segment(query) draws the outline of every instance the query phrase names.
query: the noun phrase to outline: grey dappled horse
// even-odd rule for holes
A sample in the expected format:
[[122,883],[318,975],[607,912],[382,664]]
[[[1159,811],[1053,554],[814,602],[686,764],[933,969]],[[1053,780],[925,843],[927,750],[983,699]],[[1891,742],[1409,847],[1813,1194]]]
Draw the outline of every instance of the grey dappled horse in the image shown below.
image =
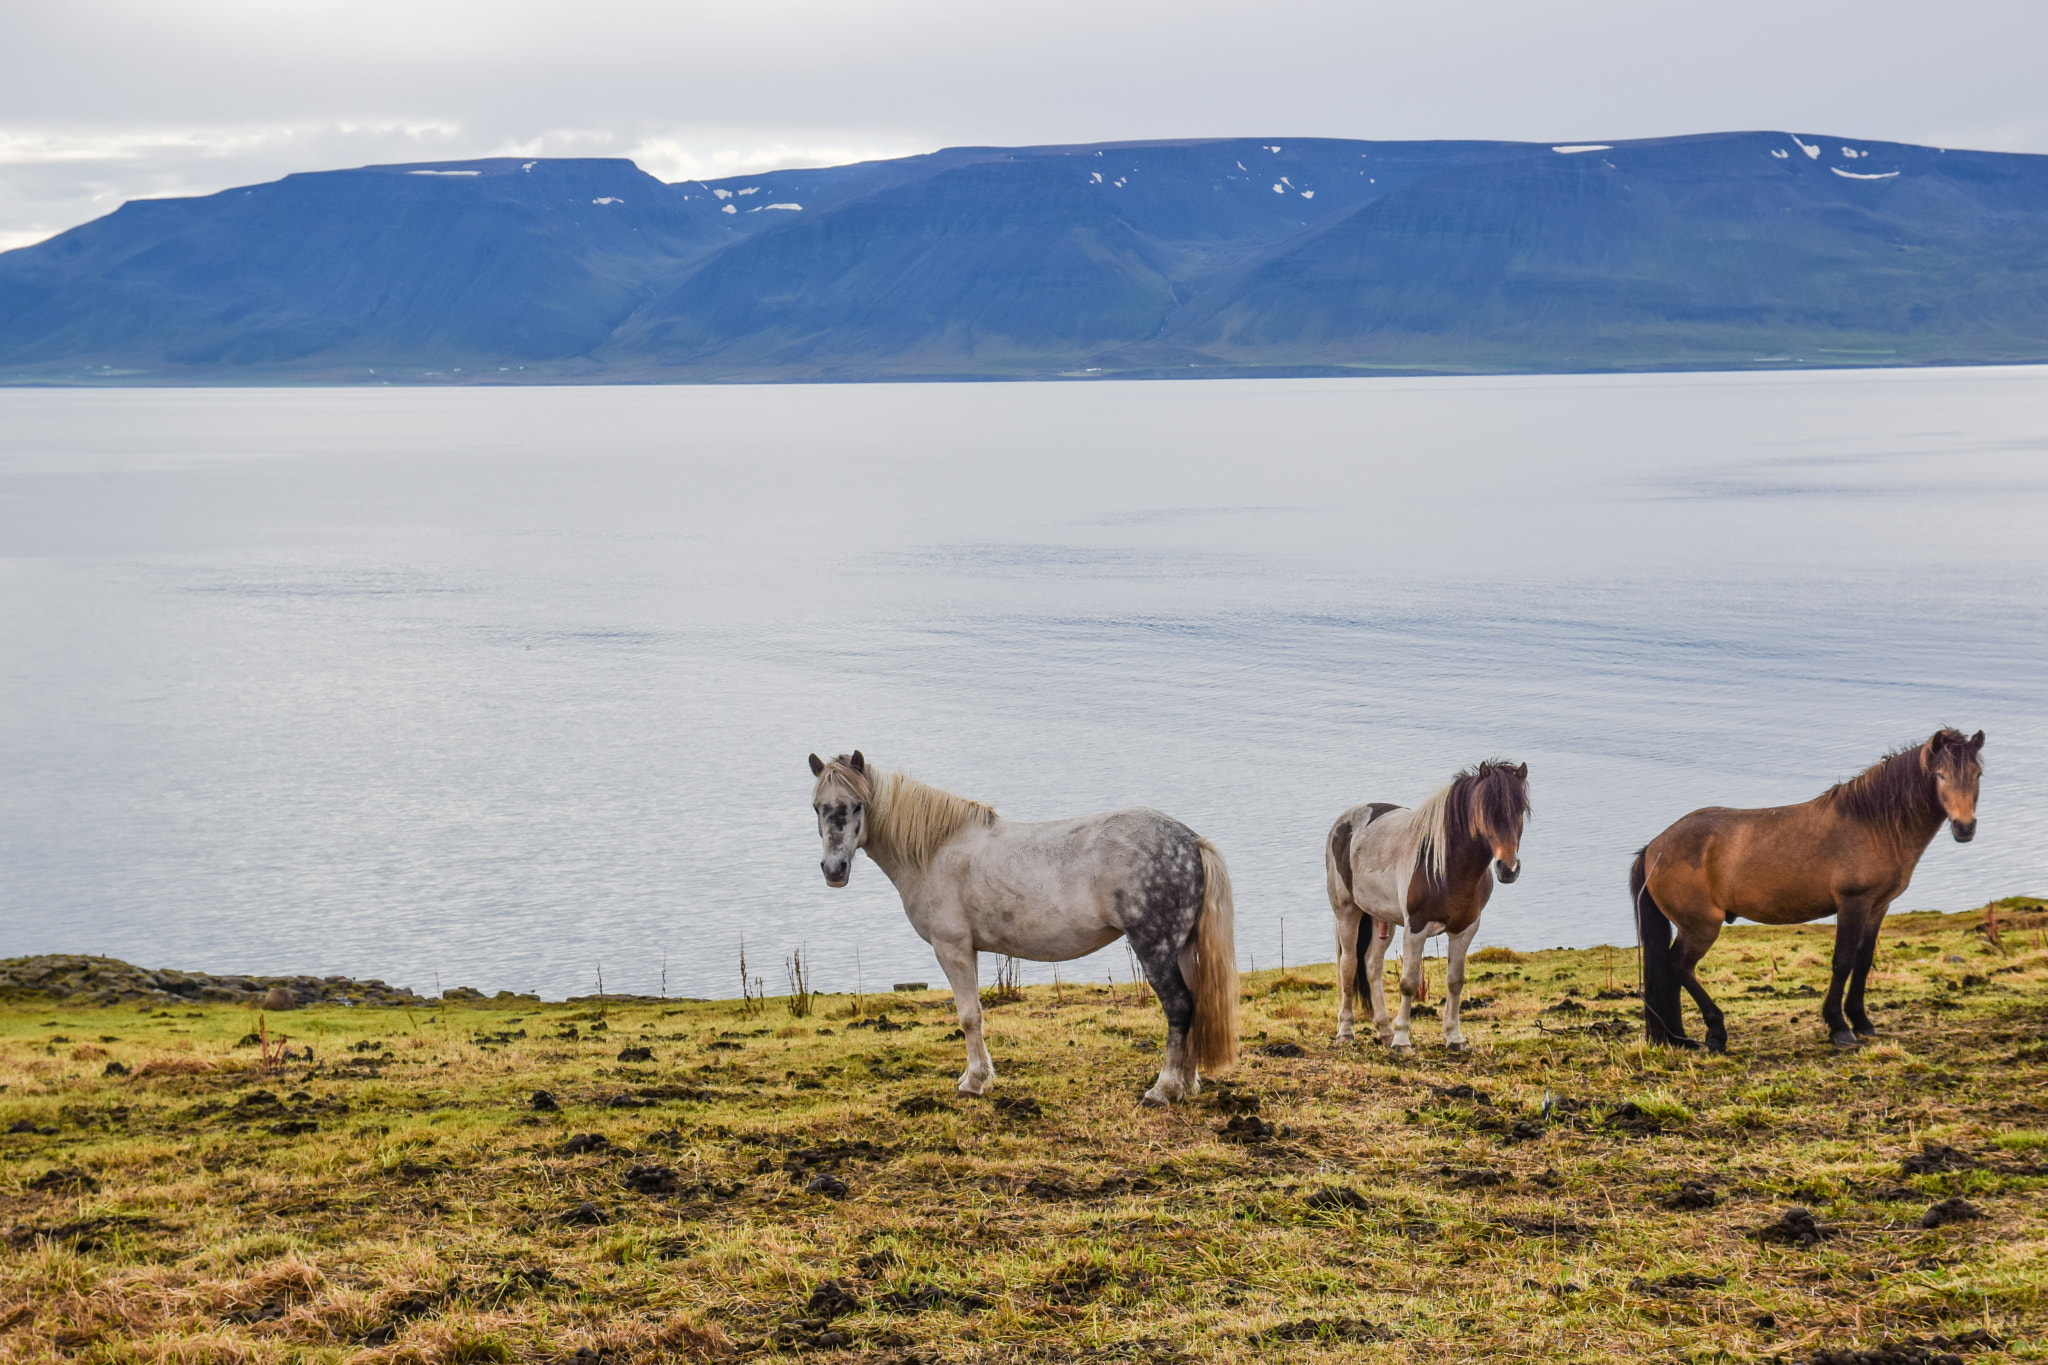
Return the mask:
[[1198,1091],[1201,1071],[1222,1069],[1236,1058],[1238,995],[1230,882],[1222,854],[1183,825],[1154,810],[1135,808],[1068,820],[1028,823],[1006,821],[986,805],[950,794],[899,773],[877,774],[857,750],[828,762],[810,755],[825,880],[832,887],[846,886],[855,852],[863,849],[897,888],[912,926],[933,948],[954,995],[969,1058],[957,1085],[961,1095],[980,1095],[996,1074],[983,1039],[977,958],[982,950],[1044,962],[1080,958],[1127,934],[1168,1019],[1163,1067],[1143,1102],[1161,1106]]

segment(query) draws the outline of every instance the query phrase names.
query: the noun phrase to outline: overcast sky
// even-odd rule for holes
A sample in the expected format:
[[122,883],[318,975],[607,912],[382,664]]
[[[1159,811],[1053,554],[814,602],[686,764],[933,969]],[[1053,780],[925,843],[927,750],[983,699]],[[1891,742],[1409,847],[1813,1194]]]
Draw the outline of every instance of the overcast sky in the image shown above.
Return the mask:
[[1282,0],[1278,3],[911,0],[663,0],[461,0],[0,0],[0,248],[24,245],[142,197],[202,193],[306,170],[381,162],[510,154],[626,156],[667,180],[912,153],[944,146],[1207,136],[1604,140],[1751,127],[2048,154],[2048,4],[2041,0],[1672,3],[1668,0]]

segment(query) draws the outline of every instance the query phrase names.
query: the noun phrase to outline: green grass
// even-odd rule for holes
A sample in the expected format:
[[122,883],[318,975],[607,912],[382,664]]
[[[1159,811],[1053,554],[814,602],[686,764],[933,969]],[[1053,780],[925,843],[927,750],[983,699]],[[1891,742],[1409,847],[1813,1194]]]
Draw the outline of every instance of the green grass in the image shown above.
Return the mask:
[[[2048,1115],[2048,955],[2016,905],[1995,948],[1975,916],[1895,916],[1872,985],[1883,1042],[1839,1057],[1816,1016],[1832,932],[1738,927],[1707,962],[1709,981],[1730,1013],[1730,1056],[1645,1050],[1627,950],[1531,952],[1476,964],[1467,983],[1469,1054],[1446,1054],[1433,1019],[1418,1021],[1414,1056],[1334,1044],[1333,969],[1306,966],[1246,979],[1246,1060],[1196,1102],[1160,1113],[1135,1104],[1158,1062],[1159,1012],[1140,992],[1035,987],[987,1016],[1000,1079],[979,1102],[952,1097],[961,1058],[947,996],[825,997],[809,1019],[722,1003],[658,1007],[304,1011],[267,1019],[317,1058],[263,1069],[243,1011],[193,1008],[150,1014],[22,1000],[0,1008],[0,1131],[0,1225],[0,1361],[572,1361],[581,1349],[613,1362],[802,1354],[828,1360],[1807,1360],[1817,1351],[1988,1328],[2008,1344],[1979,1360],[2043,1358]],[[1834,1231],[1811,1248],[1763,1241],[1753,1234],[1799,1203]],[[1275,1138],[1228,1141],[1222,1097],[1255,1095]],[[1977,1166],[1906,1175],[1899,1164],[1929,1142],[1962,1149]],[[1967,1196],[1987,1218],[1924,1230],[1922,1211],[1948,1195]],[[1712,1190],[1711,1208],[1666,1207],[1688,1181]],[[596,1152],[567,1150],[579,1132],[608,1139]],[[845,1182],[844,1195],[810,1192],[819,1174]],[[619,1062],[626,1046],[650,1046],[653,1063]],[[1303,1057],[1260,1055],[1274,1042],[1298,1043]],[[1030,1096],[1038,1115],[995,1103]]]

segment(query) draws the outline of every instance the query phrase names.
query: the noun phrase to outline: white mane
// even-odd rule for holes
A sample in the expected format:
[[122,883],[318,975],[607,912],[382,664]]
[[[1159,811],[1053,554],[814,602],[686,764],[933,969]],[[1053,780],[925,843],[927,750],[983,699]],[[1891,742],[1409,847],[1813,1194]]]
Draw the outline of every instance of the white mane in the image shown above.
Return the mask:
[[1441,886],[1448,880],[1448,821],[1449,797],[1456,782],[1456,778],[1416,806],[1414,822],[1421,835],[1417,850],[1418,861],[1423,861],[1429,881]]

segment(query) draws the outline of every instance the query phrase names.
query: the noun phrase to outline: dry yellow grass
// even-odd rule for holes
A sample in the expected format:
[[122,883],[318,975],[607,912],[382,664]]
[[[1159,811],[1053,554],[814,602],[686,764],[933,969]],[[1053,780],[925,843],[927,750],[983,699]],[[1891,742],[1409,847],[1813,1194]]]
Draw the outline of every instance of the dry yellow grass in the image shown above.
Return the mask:
[[[29,1003],[0,1009],[0,1216],[9,1248],[0,1275],[0,1359],[163,1362],[672,1360],[799,1352],[824,1360],[1808,1360],[1820,1352],[1947,1336],[1981,1361],[2041,1357],[2048,1152],[2048,946],[2028,915],[2007,913],[2001,949],[1984,942],[1981,915],[1895,917],[1872,984],[1886,1041],[1845,1057],[1827,1049],[1811,991],[1824,986],[1830,930],[1732,930],[1706,966],[1731,1016],[1732,1056],[1647,1052],[1638,1042],[1633,953],[1619,949],[1492,956],[1472,969],[1471,1054],[1447,1055],[1423,1020],[1414,1057],[1334,1045],[1330,967],[1246,978],[1246,1063],[1198,1102],[1160,1113],[1136,1105],[1156,1066],[1161,1019],[1147,996],[1037,987],[988,1015],[1000,1080],[981,1102],[951,1096],[961,1059],[945,997],[824,998],[810,1019],[726,1004],[442,1011],[328,1010],[270,1017],[317,1057],[265,1071],[239,1039],[251,1017],[221,1008],[155,1014]],[[1812,1209],[1827,1235],[1810,1246],[1756,1237],[1793,1204]],[[1958,1195],[1986,1217],[1926,1230],[1925,1210]],[[1955,1169],[1901,1172],[1930,1143],[1958,1150]],[[571,1153],[572,1134],[600,1134],[605,1146]]]

